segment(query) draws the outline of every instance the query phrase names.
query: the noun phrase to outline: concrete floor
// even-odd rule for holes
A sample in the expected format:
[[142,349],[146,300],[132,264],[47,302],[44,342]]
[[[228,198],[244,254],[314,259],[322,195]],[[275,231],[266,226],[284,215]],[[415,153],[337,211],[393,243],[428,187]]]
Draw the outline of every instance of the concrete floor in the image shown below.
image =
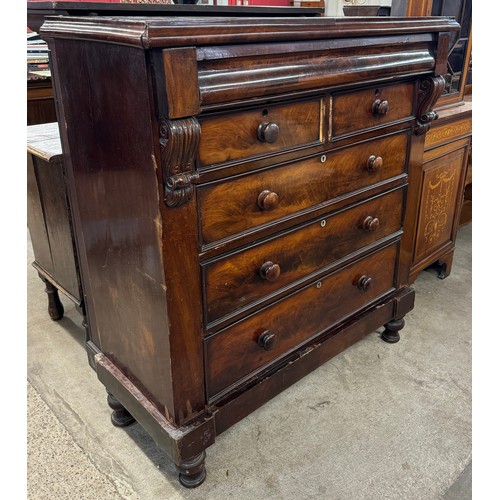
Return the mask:
[[471,498],[471,247],[472,228],[470,224],[459,231],[452,274],[445,280],[438,280],[435,271],[423,271],[415,282],[416,308],[407,315],[401,341],[394,345],[384,343],[375,332],[324,365],[217,438],[215,444],[207,450],[207,481],[195,490],[184,489],[178,484],[173,465],[138,424],[120,430],[112,426],[104,389],[87,363],[81,317],[63,296],[66,315],[57,323],[49,319],[44,287],[31,265],[33,254],[28,243],[28,499],[129,499],[152,500],[170,499],[265,500],[285,499],[386,500],[463,500]]

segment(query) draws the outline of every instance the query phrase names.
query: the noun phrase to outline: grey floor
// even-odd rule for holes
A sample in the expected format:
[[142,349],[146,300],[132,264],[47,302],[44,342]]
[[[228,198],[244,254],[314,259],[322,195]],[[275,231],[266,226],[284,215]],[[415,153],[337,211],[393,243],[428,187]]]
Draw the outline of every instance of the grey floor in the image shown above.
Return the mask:
[[416,297],[415,309],[407,315],[401,341],[394,345],[383,343],[376,331],[324,365],[217,438],[216,443],[207,450],[207,480],[199,489],[187,490],[178,485],[173,466],[138,424],[120,430],[111,425],[105,391],[87,362],[80,315],[63,296],[66,313],[62,321],[54,322],[48,318],[44,288],[31,264],[34,255],[28,242],[28,499],[134,499],[147,500],[176,499],[259,500],[279,499],[392,500],[471,499],[471,247],[472,229],[470,225],[459,230],[452,275],[441,281],[431,269],[422,272],[415,283]]

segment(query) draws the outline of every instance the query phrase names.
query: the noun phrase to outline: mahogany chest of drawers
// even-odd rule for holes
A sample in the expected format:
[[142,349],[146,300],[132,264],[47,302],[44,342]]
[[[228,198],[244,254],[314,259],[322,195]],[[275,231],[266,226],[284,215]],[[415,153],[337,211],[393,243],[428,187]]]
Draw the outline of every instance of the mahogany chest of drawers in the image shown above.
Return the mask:
[[382,339],[397,343],[405,314],[413,307],[414,292],[407,284],[411,256],[402,244],[409,171],[421,162],[425,133],[435,116],[431,109],[440,92],[450,33],[459,26],[448,18],[156,18],[48,18],[41,32],[50,45],[61,135],[90,333],[88,347],[96,373],[108,391],[114,425],[125,425],[136,419],[176,463],[182,485],[193,487],[205,480],[205,451],[217,435],[349,345],[385,324]]

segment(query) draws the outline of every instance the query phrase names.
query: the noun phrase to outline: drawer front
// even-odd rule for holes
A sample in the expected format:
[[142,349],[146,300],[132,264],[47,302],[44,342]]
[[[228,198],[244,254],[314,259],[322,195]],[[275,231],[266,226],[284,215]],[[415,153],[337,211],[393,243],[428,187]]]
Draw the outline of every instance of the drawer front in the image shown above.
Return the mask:
[[332,200],[339,196],[389,179],[405,172],[407,150],[408,132],[403,132],[355,145],[335,152],[205,187],[198,187],[198,198],[201,211],[201,230],[203,241],[209,243],[235,235],[244,231]]
[[200,168],[248,158],[289,149],[310,144],[316,144],[323,141],[323,123],[324,107],[322,99],[317,98],[309,101],[266,106],[250,110],[237,112],[215,117],[200,118],[201,134],[199,149],[199,164]]
[[414,83],[405,83],[395,85],[383,86],[345,94],[334,95],[332,99],[332,129],[334,136],[345,134],[377,126],[412,116],[414,97]]
[[308,224],[285,235],[210,264],[205,267],[206,299],[206,318],[209,323],[266,296],[291,283],[331,265],[337,260],[357,250],[401,229],[402,219],[403,189],[396,190],[335,214]]
[[265,367],[340,321],[349,314],[364,307],[394,287],[394,274],[398,244],[395,243],[335,272],[331,275],[308,286],[283,300],[205,340],[207,360],[207,390],[210,398],[239,381]]

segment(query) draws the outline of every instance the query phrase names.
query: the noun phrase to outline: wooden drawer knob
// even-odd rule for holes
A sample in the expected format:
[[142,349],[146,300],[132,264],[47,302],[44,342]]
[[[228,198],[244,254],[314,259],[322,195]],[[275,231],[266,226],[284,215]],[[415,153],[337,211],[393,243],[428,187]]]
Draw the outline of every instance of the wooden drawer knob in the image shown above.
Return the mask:
[[270,122],[261,122],[257,130],[257,134],[258,138],[261,142],[274,143],[278,139],[279,133],[279,127],[276,123]]
[[264,349],[265,350],[270,350],[275,346],[276,342],[276,335],[271,333],[267,330],[261,334],[258,339],[258,345]]
[[357,283],[357,287],[361,290],[365,292],[369,290],[372,284],[372,279],[365,275],[364,275],[359,278],[359,279]]
[[271,261],[267,261],[261,266],[260,271],[260,275],[264,280],[272,282],[276,281],[280,275],[281,270],[279,265],[274,263]]
[[378,218],[370,216],[367,216],[364,220],[362,224],[363,229],[368,232],[373,232],[377,230],[379,228],[380,222]]
[[264,190],[259,194],[257,202],[258,206],[263,210],[273,210],[278,206],[279,202],[279,197],[277,193],[268,190]]
[[368,159],[366,165],[367,170],[371,172],[375,172],[379,170],[383,165],[383,161],[382,157],[373,155],[371,155]]
[[378,100],[375,100],[372,106],[372,112],[374,116],[376,116],[380,117],[384,116],[388,113],[389,109],[389,105],[388,101],[384,100],[376,99]]

